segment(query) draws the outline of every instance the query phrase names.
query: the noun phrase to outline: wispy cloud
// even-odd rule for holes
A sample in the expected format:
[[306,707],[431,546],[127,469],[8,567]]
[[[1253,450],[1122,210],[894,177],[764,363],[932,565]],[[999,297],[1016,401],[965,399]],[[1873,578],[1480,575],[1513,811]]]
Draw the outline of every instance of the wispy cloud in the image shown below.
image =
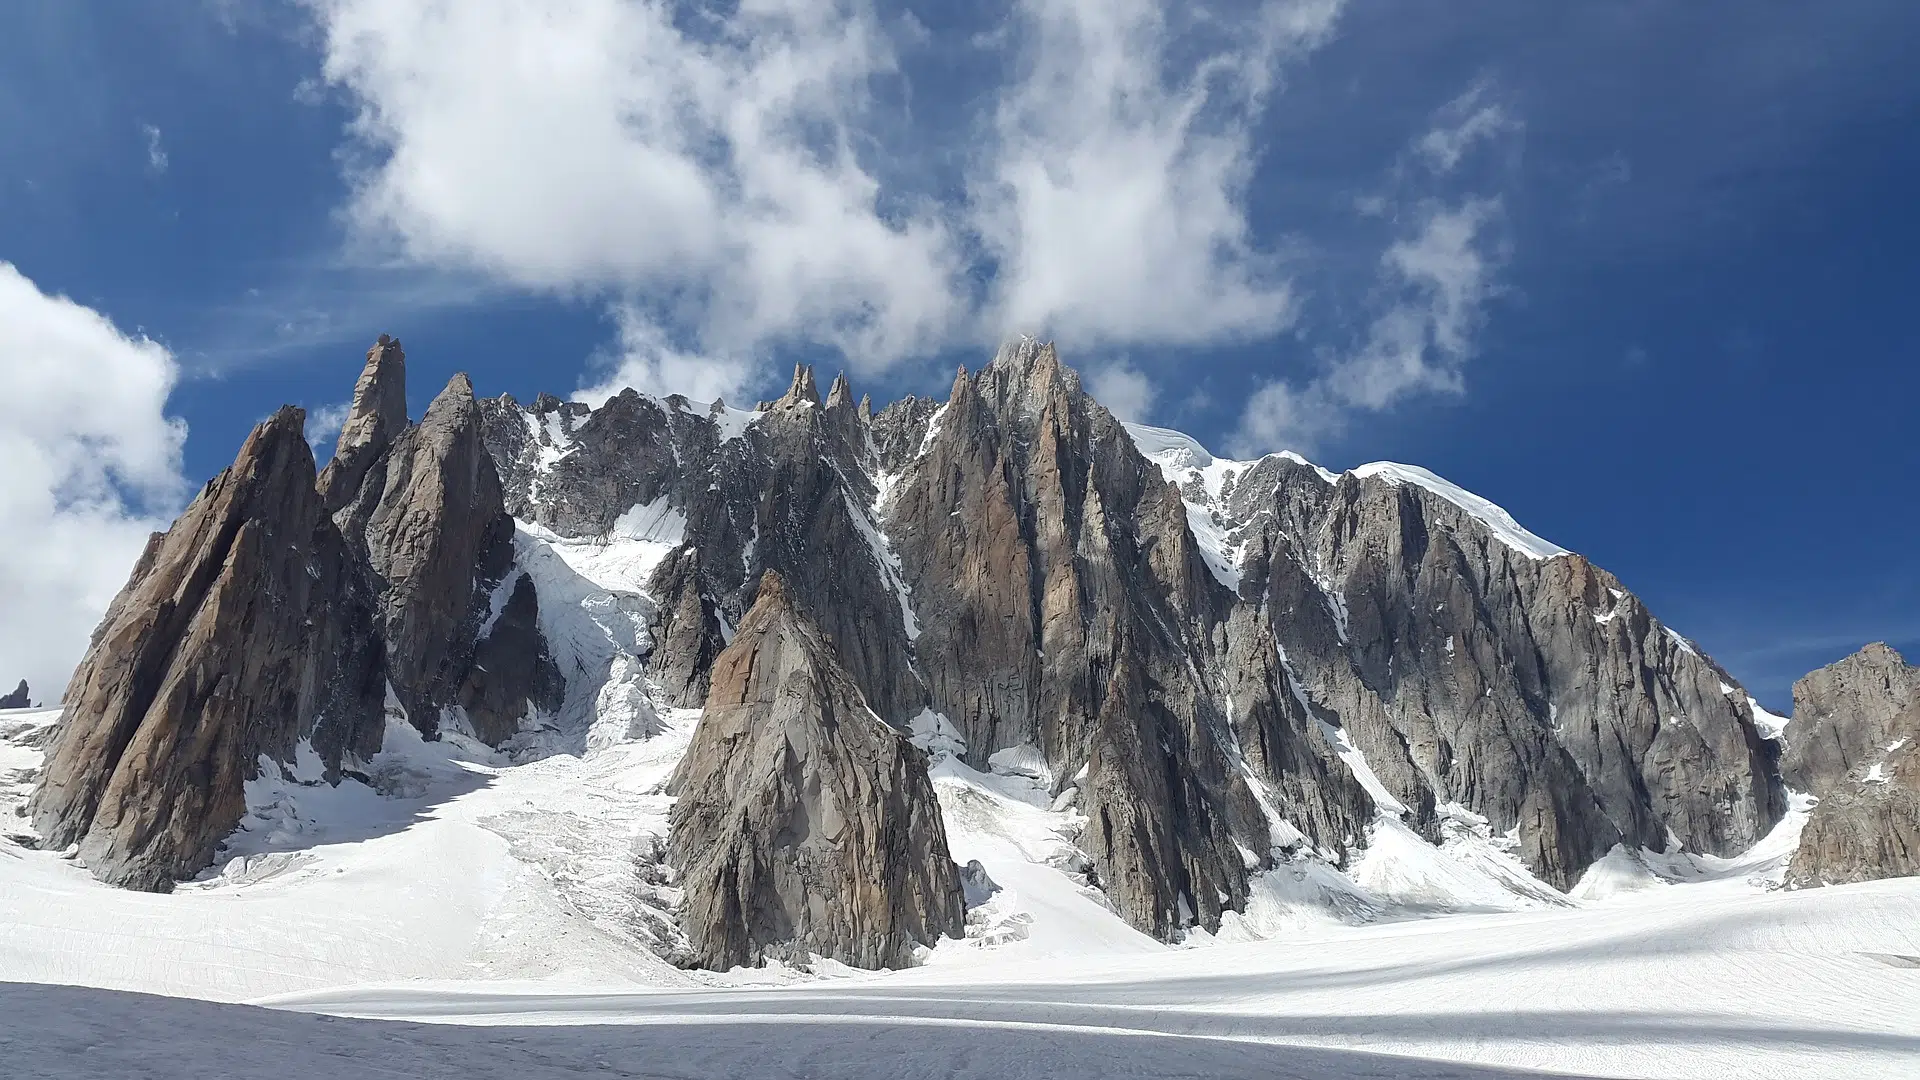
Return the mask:
[[[1280,447],[1309,450],[1343,430],[1352,413],[1386,409],[1415,394],[1458,394],[1464,387],[1464,368],[1474,353],[1487,302],[1496,292],[1495,274],[1507,256],[1500,232],[1504,210],[1499,196],[1474,195],[1452,200],[1404,194],[1407,182],[1396,167],[1397,190],[1361,199],[1358,212],[1400,223],[1400,232],[1378,260],[1375,311],[1357,345],[1327,352],[1319,372],[1302,383],[1278,379],[1261,383],[1249,400],[1230,442],[1236,453],[1256,453]],[[1413,142],[1414,152],[1437,172],[1451,172],[1474,143],[1520,129],[1499,106],[1484,103],[1488,88],[1477,86],[1438,111],[1434,126]]]
[[142,130],[145,139],[148,170],[155,175],[163,175],[168,169],[170,163],[162,142],[162,132],[156,125],[144,124]]
[[1436,124],[1414,144],[1416,153],[1433,170],[1443,173],[1454,171],[1476,143],[1520,130],[1520,122],[1501,103],[1490,101],[1491,83],[1482,79],[1440,110],[1436,117]]
[[[1015,0],[1001,32],[977,41],[1010,71],[955,130],[932,132],[887,112],[876,86],[911,86],[897,50],[924,46],[925,27],[881,14],[868,0],[771,0],[686,13],[673,5],[591,0],[559,6],[516,0],[454,5],[403,0],[307,0],[322,41],[324,80],[355,109],[347,216],[359,236],[414,264],[478,273],[519,288],[604,301],[619,331],[615,370],[738,386],[741,372],[786,344],[837,350],[857,372],[1023,329],[1069,335],[1079,344],[1198,343],[1275,332],[1294,318],[1290,283],[1249,226],[1246,192],[1260,151],[1253,134],[1286,62],[1329,39],[1343,0],[1274,0],[1204,12],[1158,0]],[[934,180],[889,163],[933,159],[946,138],[970,147],[952,171]]]
[[771,0],[679,17],[672,5],[585,0],[562,6],[508,0],[457,5],[365,0],[313,0],[324,43],[324,75],[357,107],[354,194],[348,215],[363,238],[391,238],[398,254],[421,264],[478,271],[521,287],[558,293],[664,298],[683,349],[745,355],[788,340],[830,345],[857,363],[879,365],[938,346],[954,331],[962,267],[952,226],[935,206],[913,201],[882,204],[880,182],[859,158],[872,80],[894,68],[893,45],[864,0]]
[[597,406],[627,387],[658,396],[679,393],[697,401],[708,402],[723,399],[740,408],[743,391],[752,383],[752,366],[742,358],[708,355],[675,348],[668,333],[641,306],[627,301],[611,308],[617,330],[616,345],[597,360],[597,379],[582,388],[573,397]]
[[305,427],[306,438],[314,450],[316,459],[324,462],[332,456],[335,444],[351,409],[351,401],[342,401],[313,408],[308,411]]
[[1147,0],[1025,0],[1016,6],[1019,76],[1000,93],[989,142],[975,165],[973,214],[997,265],[987,316],[989,324],[1069,337],[1077,343],[1206,342],[1279,330],[1294,319],[1293,289],[1273,257],[1253,241],[1245,195],[1260,152],[1253,136],[1283,61],[1311,49],[1328,38],[1341,5],[1335,0],[1265,3],[1236,19],[1215,11],[1210,21],[1178,25],[1179,9]]

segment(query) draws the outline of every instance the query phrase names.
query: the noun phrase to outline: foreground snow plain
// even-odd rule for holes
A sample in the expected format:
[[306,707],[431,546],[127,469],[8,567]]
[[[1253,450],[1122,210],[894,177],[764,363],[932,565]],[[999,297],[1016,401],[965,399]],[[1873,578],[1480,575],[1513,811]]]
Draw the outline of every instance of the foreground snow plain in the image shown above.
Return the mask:
[[[643,915],[664,900],[639,880],[670,803],[660,792],[697,715],[666,710],[649,736],[516,764],[456,739],[428,745],[395,724],[368,786],[260,782],[227,864],[165,897],[108,889],[59,856],[0,839],[0,1054],[7,1076],[403,1076],[1026,1076],[1498,1077],[1530,1069],[1608,1077],[1920,1077],[1920,879],[1786,893],[1763,887],[1791,846],[1791,827],[1745,859],[1720,862],[1615,854],[1571,898],[1551,905],[1496,888],[1508,870],[1482,842],[1436,848],[1382,826],[1369,859],[1348,876],[1303,868],[1266,875],[1262,917],[1199,947],[1170,948],[1132,931],[1072,877],[1071,811],[1042,803],[1024,772],[979,774],[949,758],[934,770],[957,858],[980,860],[1003,890],[974,914],[967,941],[946,941],[913,971],[865,974],[833,965],[718,975],[677,971],[646,948],[659,928]],[[10,821],[54,713],[0,713],[0,821]]]

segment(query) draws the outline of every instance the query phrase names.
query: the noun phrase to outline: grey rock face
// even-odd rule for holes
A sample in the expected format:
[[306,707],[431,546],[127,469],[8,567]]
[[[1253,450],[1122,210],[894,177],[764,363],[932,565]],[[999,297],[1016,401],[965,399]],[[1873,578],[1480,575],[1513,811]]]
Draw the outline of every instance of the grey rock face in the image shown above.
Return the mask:
[[1150,462],[1049,347],[1029,340],[1007,347],[980,373],[960,372],[945,403],[908,397],[873,415],[838,378],[823,405],[810,370],[798,369],[786,394],[751,416],[626,393],[584,416],[573,406],[486,402],[488,441],[504,476],[529,478],[508,497],[511,511],[565,536],[603,536],[635,504],[672,507],[687,524],[651,589],[663,608],[650,670],[681,701],[698,701],[711,662],[763,569],[777,569],[879,716],[901,729],[924,707],[945,715],[964,738],[967,764],[989,770],[999,754],[1038,764],[1056,794],[1071,792],[1090,822],[1081,842],[1107,895],[1135,926],[1170,939],[1244,904],[1248,874],[1305,849],[1342,863],[1384,807],[1436,838],[1440,805],[1457,802],[1519,836],[1522,856],[1543,879],[1565,887],[1615,843],[1731,854],[1761,837],[1785,811],[1774,756],[1736,682],[1650,615],[1614,578],[1577,556],[1529,557],[1473,512],[1395,475],[1331,477],[1286,454],[1235,467],[1220,486]]
[[1788,748],[1782,768],[1789,784],[1818,798],[1789,867],[1789,885],[1812,886],[1920,874],[1920,671],[1883,643],[1876,643],[1801,679],[1794,687],[1794,714],[1786,733]]
[[29,687],[26,681],[22,680],[18,685],[15,690],[5,695],[0,695],[0,709],[22,709],[30,707]]
[[77,844],[79,856],[97,877],[116,884],[159,891],[208,865],[245,810],[243,783],[256,775],[259,758],[290,762],[297,742],[309,739],[333,780],[347,758],[377,750],[383,721],[382,653],[373,629],[373,597],[318,495],[301,410],[287,406],[252,431],[233,466],[211,481],[166,534],[156,534],[99,628],[65,695],[66,710],[31,805],[36,829],[52,848]]
[[503,476],[528,478],[508,491],[508,512],[567,538],[608,538],[633,507],[647,506],[685,525],[672,537],[679,549],[657,569],[650,591],[664,609],[648,668],[676,704],[695,705],[705,698],[707,672],[726,642],[723,629],[743,617],[761,573],[772,568],[837,649],[843,663],[874,707],[892,722],[903,722],[923,705],[926,697],[912,666],[910,631],[877,523],[875,469],[858,409],[842,395],[822,406],[811,369],[797,368],[789,392],[753,415],[729,411],[719,404],[698,408],[676,396],[657,401],[627,390],[581,419],[573,408],[548,398],[526,411],[506,398],[483,403],[487,444]]
[[1519,827],[1523,857],[1540,877],[1564,889],[1616,842],[1665,851],[1672,839],[1688,850],[1731,855],[1762,837],[1786,810],[1773,768],[1774,746],[1759,735],[1747,697],[1727,674],[1658,622],[1610,575],[1575,554],[1536,559],[1503,542],[1478,518],[1419,484],[1349,474],[1330,481],[1304,465],[1269,457],[1242,477],[1221,508],[1248,554],[1242,596],[1265,595],[1263,610],[1286,624],[1271,627],[1314,709],[1345,731],[1387,788],[1421,820],[1435,803],[1461,803],[1488,817],[1497,833]]
[[924,755],[871,711],[824,636],[800,611],[777,573],[767,572],[733,642],[715,661],[706,708],[676,778],[668,856],[680,871],[685,896],[683,919],[697,963],[715,970],[818,953],[861,968],[909,966],[915,947],[963,931],[964,905],[958,870],[949,855]]
[[1920,700],[1920,667],[1909,666],[1897,651],[1883,643],[1872,643],[1835,663],[1804,676],[1793,687],[1794,706],[1780,771],[1789,787],[1822,797],[1885,755],[1887,745],[1898,739],[1919,734],[1906,725],[1909,708]]
[[408,427],[404,352],[399,341],[383,334],[368,352],[366,364],[357,382],[348,417],[340,432],[335,457],[320,474],[318,488],[331,513],[338,511],[364,487],[368,472],[376,466],[393,442]]
[[[445,709],[461,705],[477,735],[494,743],[510,737],[530,710],[553,710],[564,692],[561,676],[538,636],[538,601],[531,582],[522,576],[504,596],[494,596],[513,567],[513,526],[494,461],[483,443],[483,416],[466,375],[455,375],[417,425],[392,433],[389,413],[376,410],[358,431],[373,433],[351,442],[343,431],[341,452],[323,479],[336,478],[327,498],[338,524],[367,560],[378,595],[378,630],[386,644],[388,676],[412,723],[430,735],[437,732]],[[397,342],[371,359],[356,400],[356,413],[362,396],[390,405],[403,371],[396,367]],[[379,452],[362,466],[360,455],[372,447]],[[518,609],[493,612],[496,600]],[[346,487],[356,472],[361,479],[357,490]],[[479,651],[487,652],[493,663],[477,662]],[[501,638],[481,641],[483,629]]]
[[514,737],[530,707],[546,714],[558,710],[567,689],[540,629],[538,593],[530,577],[515,574],[504,607],[483,624],[457,698],[479,739],[497,747]]
[[[1071,785],[1091,824],[1082,841],[1110,898],[1137,927],[1166,938],[1193,924],[1215,926],[1222,911],[1245,903],[1248,868],[1239,850],[1270,853],[1275,832],[1249,782],[1259,785],[1211,678],[1212,627],[1232,602],[1199,561],[1177,492],[1137,453],[1122,427],[1084,392],[1050,347],[1027,341],[1008,348],[977,375],[959,375],[947,404],[916,423],[909,405],[892,439],[900,468],[886,519],[923,629],[914,656],[933,705],[962,732],[970,765],[986,769],[1001,751],[1040,757],[1060,791]],[[1345,776],[1329,785],[1338,808],[1324,814],[1351,826],[1372,809],[1364,794]],[[1263,730],[1274,756],[1326,765],[1323,746],[1288,741],[1288,731]],[[1358,828],[1317,839],[1336,851]]]

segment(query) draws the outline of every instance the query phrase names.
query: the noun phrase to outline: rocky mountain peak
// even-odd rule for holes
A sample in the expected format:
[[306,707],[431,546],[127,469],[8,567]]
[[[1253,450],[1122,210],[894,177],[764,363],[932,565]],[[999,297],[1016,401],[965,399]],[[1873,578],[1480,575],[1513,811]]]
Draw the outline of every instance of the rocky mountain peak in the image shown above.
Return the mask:
[[318,495],[302,410],[288,405],[253,429],[233,465],[211,481],[167,532],[155,536],[109,610],[66,693],[67,708],[31,805],[36,828],[51,847],[78,845],[78,856],[96,876],[119,885],[160,890],[207,865],[245,811],[243,783],[257,774],[260,760],[292,761],[297,743],[309,744],[331,780],[349,754],[369,755],[377,748],[382,724],[382,654],[365,579]]
[[1054,394],[1079,395],[1081,391],[1080,379],[1075,371],[1061,362],[1054,344],[1027,335],[1003,345],[979,376],[985,396],[1003,401],[1018,399],[1042,400]]
[[[512,733],[528,697],[526,687],[489,694],[463,693],[492,588],[511,570],[513,523],[505,508],[501,481],[483,440],[483,418],[467,375],[457,372],[434,399],[420,423],[395,440],[354,500],[337,515],[345,531],[363,548],[380,592],[380,627],[389,649],[389,673],[396,691],[414,724],[430,734],[438,730],[442,714],[458,699],[511,702],[512,713],[499,717],[468,717],[478,731],[496,739]],[[522,605],[538,609],[530,595]]]
[[844,372],[838,372],[831,386],[826,402],[826,407],[830,410],[852,407],[854,403],[850,384]]
[[22,709],[30,707],[29,687],[25,680],[21,680],[15,690],[0,697],[0,709]]
[[1920,873],[1920,666],[1908,665],[1900,654],[1883,643],[1874,643],[1797,681],[1794,688],[1794,714],[1784,733],[1787,744],[1781,770],[1787,784],[1818,798],[1791,864],[1788,883],[1797,886],[1832,884]]
[[760,411],[794,407],[804,404],[819,406],[821,402],[812,365],[796,364],[789,387],[781,397],[771,402],[761,402]]
[[334,458],[319,478],[319,491],[331,510],[338,510],[359,489],[369,468],[407,427],[405,356],[400,341],[383,333],[367,354],[365,365],[357,382],[347,418],[341,429]]
[[1895,730],[1902,716],[1920,699],[1920,667],[1910,666],[1899,653],[1884,643],[1872,643],[1834,663],[1804,676],[1793,686],[1794,717],[1785,734],[1787,747],[1781,763],[1782,775],[1789,787],[1823,797],[1851,774],[1869,765],[1869,758],[1884,751],[1884,747],[1902,734]]
[[924,755],[874,713],[819,629],[804,615],[783,576],[769,569],[760,578],[756,598],[729,646],[715,659],[705,710],[672,785],[679,797],[672,812],[668,859],[680,869],[684,895],[682,919],[696,963],[713,969],[821,954],[864,968],[911,965],[917,947],[962,930],[963,898],[957,868],[950,858]]
[[478,412],[471,378],[465,372],[456,372],[441,391],[432,401],[421,423],[422,427],[439,430],[455,428],[472,423]]

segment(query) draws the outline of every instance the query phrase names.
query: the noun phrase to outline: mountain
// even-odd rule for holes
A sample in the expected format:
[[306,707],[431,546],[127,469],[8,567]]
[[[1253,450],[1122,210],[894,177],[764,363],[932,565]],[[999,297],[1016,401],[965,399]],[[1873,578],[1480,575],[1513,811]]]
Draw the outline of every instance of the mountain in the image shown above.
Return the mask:
[[[418,423],[407,422],[401,345],[384,336],[369,354],[334,461],[319,473],[289,448],[285,485],[308,491],[285,521],[315,523],[345,555],[326,587],[366,600],[376,656],[350,664],[422,735],[484,743],[509,762],[657,739],[672,709],[707,706],[676,779],[671,842],[638,858],[682,924],[678,955],[714,966],[812,952],[867,966],[908,963],[913,945],[956,930],[956,877],[928,788],[928,764],[1022,793],[1047,820],[1049,861],[1136,929],[1167,942],[1236,924],[1280,879],[1322,882],[1325,903],[1366,906],[1365,890],[1341,877],[1382,853],[1469,841],[1502,889],[1551,903],[1612,852],[1734,857],[1790,819],[1780,728],[1727,674],[1599,567],[1528,532],[1498,507],[1416,467],[1381,462],[1334,475],[1288,453],[1245,462],[1218,459],[1181,433],[1119,423],[1047,344],[1024,338],[955,380],[945,401],[908,397],[877,412],[840,376],[823,399],[811,368],[798,367],[785,394],[750,411],[625,391],[596,408],[551,397],[481,399],[456,375]],[[118,733],[125,703],[74,694],[37,806],[118,776]],[[304,754],[241,659],[219,651],[193,668],[226,673],[248,741],[226,744],[214,773],[239,777]],[[137,571],[81,670],[180,651],[168,600]],[[175,876],[204,867],[235,818],[228,797],[163,864]],[[158,877],[116,875],[131,834],[110,830],[80,855],[97,874],[151,888]],[[42,836],[64,846],[84,813],[49,810]],[[319,784],[354,766],[342,744],[327,742]],[[235,584],[272,597],[284,574]],[[159,545],[200,528],[191,509]]]
[[959,875],[950,857],[924,754],[871,711],[818,630],[794,609],[778,573],[767,571],[733,641],[718,657],[701,723],[672,783],[675,802],[668,855],[682,873],[687,922],[701,966],[720,970],[777,956],[804,962],[814,953],[860,967],[909,967],[915,949],[961,933],[964,913]]
[[30,806],[35,828],[48,847],[77,846],[77,855],[96,876],[116,884],[159,891],[206,866],[246,811],[243,786],[263,761],[285,762],[313,778],[336,779],[356,756],[367,756],[379,747],[382,710],[381,645],[372,633],[373,597],[341,534],[321,502],[301,410],[288,406],[254,428],[232,466],[208,483],[168,532],[153,536],[123,591],[115,598],[63,697],[66,708]]
[[1795,683],[1793,719],[1787,730],[1783,773],[1789,784],[1818,798],[1793,860],[1789,882],[1800,887],[1920,874],[1920,671],[1883,643],[1875,643]]

